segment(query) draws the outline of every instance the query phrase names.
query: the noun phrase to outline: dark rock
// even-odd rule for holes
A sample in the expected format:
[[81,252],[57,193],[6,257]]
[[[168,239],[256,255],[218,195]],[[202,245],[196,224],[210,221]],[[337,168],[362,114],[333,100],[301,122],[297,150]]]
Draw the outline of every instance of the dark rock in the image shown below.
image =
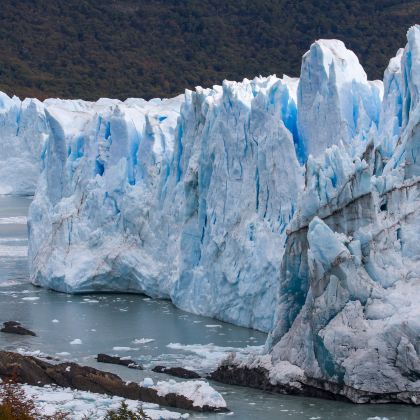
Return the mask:
[[99,355],[98,353],[96,360],[101,363],[106,363],[120,365],[125,366],[129,368],[141,370],[143,370],[143,368],[141,365],[130,359],[124,359],[116,356],[112,356],[105,354],[100,353]]
[[13,334],[23,335],[27,335],[36,336],[36,334],[32,331],[21,326],[20,322],[14,321],[8,321],[3,323],[3,327],[0,330],[1,332]]
[[160,366],[156,366],[151,370],[158,373],[164,373],[173,376],[185,379],[197,379],[202,377],[197,373],[193,371],[180,367],[170,367]]
[[143,387],[136,383],[123,381],[119,376],[93,368],[79,365],[75,363],[62,363],[54,365],[31,356],[25,356],[12,352],[0,351],[0,379],[5,380],[12,379],[19,383],[24,383],[38,386],[53,385],[114,396],[172,407],[180,409],[191,410],[203,412],[226,412],[228,409],[219,409],[207,406],[199,407],[193,406],[193,402],[186,397],[175,394],[168,394],[160,397],[155,389]]
[[420,405],[420,396],[418,392],[411,392],[407,391],[391,393],[375,393],[354,388],[341,384],[335,382],[306,377],[301,381],[297,381],[286,384],[271,384],[269,377],[269,372],[263,367],[249,368],[245,366],[232,364],[221,364],[217,369],[208,376],[209,379],[226,384],[233,385],[244,386],[280,394],[297,395],[358,403],[403,403],[416,405]]

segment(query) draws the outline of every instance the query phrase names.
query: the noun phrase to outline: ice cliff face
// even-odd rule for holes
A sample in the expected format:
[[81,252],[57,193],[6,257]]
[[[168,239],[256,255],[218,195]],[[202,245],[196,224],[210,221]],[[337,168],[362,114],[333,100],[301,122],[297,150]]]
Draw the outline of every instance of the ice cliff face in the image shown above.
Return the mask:
[[45,117],[44,106],[41,102],[35,99],[28,99],[21,101],[16,97],[10,98],[0,91],[0,194],[34,195],[38,178],[43,165],[42,161],[46,140],[48,136],[48,130]]
[[339,40],[317,41],[303,58],[301,79],[268,77],[196,90],[169,100],[101,100],[96,103],[52,100],[44,103],[44,121],[48,135],[40,180],[29,218],[31,280],[36,284],[67,292],[110,291],[144,292],[150,296],[168,298],[185,310],[272,332],[267,343],[274,382],[281,377],[282,367],[288,366],[287,372],[299,372],[296,384],[304,378],[334,384],[334,390],[360,402],[364,393],[407,393],[400,400],[418,396],[420,381],[419,341],[420,251],[419,211],[420,27],[415,26],[408,32],[408,45],[391,60],[383,82],[369,82],[356,57]]
[[169,298],[178,306],[189,311],[268,331],[272,327],[278,292],[278,274],[284,247],[285,229],[293,215],[304,174],[297,160],[293,134],[296,130],[296,79],[269,77],[241,83],[227,82],[212,89],[200,89],[170,100],[148,102],[133,100],[105,106],[101,102],[80,110],[49,108],[46,112],[51,134],[46,153],[46,164],[30,214],[30,257],[33,283],[68,292],[82,292],[94,290],[144,292],[151,296]]
[[407,47],[392,60],[385,74],[385,94],[378,131],[368,142],[365,152],[359,157],[351,156],[345,147],[331,147],[318,160],[311,159],[307,161],[305,188],[297,211],[288,228],[287,244],[282,263],[280,293],[276,325],[270,336],[268,343],[274,366],[289,362],[301,368],[306,377],[331,382],[338,385],[341,393],[355,401],[364,401],[367,394],[396,394],[396,400],[420,404],[420,331],[418,298],[420,294],[420,152],[420,107],[419,103],[420,65],[420,26],[409,29]]

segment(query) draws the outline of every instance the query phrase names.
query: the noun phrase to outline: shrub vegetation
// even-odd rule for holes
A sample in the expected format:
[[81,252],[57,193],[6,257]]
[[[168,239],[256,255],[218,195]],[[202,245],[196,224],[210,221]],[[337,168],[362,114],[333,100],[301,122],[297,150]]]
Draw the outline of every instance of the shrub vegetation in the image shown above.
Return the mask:
[[40,413],[32,399],[27,396],[23,388],[13,380],[9,380],[0,384],[0,420],[69,420],[70,418],[68,414],[62,412],[58,412],[54,415],[50,416],[44,415]]
[[146,414],[141,407],[141,406],[135,411],[130,410],[127,405],[125,401],[122,401],[119,408],[116,410],[109,410],[105,416],[104,420],[150,420],[152,419],[148,416]]

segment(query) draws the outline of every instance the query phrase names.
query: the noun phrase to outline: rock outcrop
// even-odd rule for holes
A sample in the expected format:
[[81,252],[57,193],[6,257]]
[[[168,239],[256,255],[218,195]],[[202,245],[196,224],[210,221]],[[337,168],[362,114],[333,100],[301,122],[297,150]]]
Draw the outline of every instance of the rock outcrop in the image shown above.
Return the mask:
[[3,327],[0,330],[0,332],[12,334],[36,336],[36,334],[32,331],[22,326],[21,326],[20,322],[14,321],[8,321],[3,323]]
[[37,386],[54,385],[96,393],[117,396],[133,400],[138,400],[181,409],[208,412],[226,411],[226,408],[218,408],[205,405],[201,407],[193,404],[193,401],[182,395],[171,393],[163,394],[151,387],[143,387],[133,382],[128,383],[115,374],[72,363],[51,364],[31,356],[24,356],[16,353],[0,351],[0,378]]

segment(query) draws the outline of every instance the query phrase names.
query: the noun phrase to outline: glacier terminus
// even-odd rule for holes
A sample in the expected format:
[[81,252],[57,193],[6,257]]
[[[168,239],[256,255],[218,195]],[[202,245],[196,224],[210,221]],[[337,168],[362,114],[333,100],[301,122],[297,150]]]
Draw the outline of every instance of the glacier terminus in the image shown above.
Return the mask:
[[409,28],[406,45],[391,59],[382,81],[369,81],[356,55],[339,40],[317,40],[303,57],[300,78],[268,76],[237,82],[227,81],[207,89],[199,87],[171,99],[102,99],[95,101],[49,99],[43,102],[0,95],[0,194],[35,194],[28,216],[30,277],[33,284],[65,293],[109,292],[143,293],[154,298],[170,299],[180,309],[269,333],[264,354],[238,360],[233,356],[220,367],[232,376],[230,382],[249,386],[256,371],[262,384],[278,391],[341,398],[356,402],[401,402],[420,405],[420,25]]

